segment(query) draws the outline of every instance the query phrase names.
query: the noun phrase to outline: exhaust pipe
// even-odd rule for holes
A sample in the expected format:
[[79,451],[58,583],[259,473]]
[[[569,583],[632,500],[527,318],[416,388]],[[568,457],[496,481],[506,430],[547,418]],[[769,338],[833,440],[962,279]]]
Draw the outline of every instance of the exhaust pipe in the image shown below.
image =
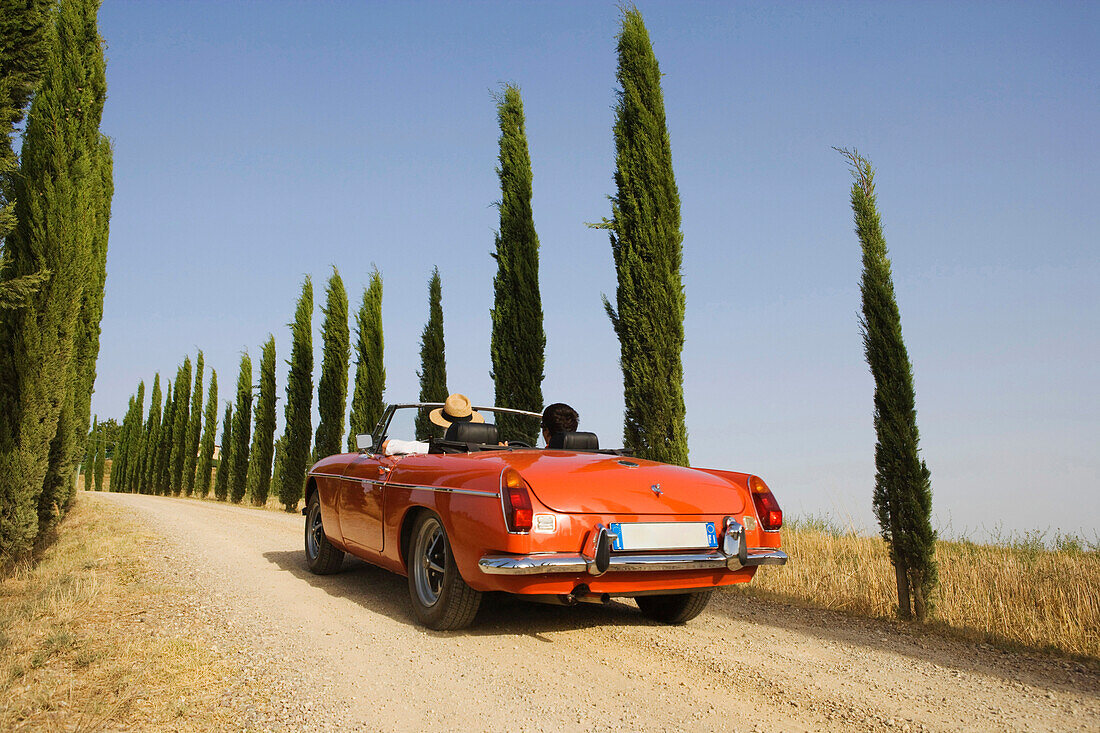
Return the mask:
[[607,592],[598,594],[592,593],[587,585],[581,584],[576,587],[570,595],[575,598],[575,602],[603,605],[608,605],[610,602],[610,596]]

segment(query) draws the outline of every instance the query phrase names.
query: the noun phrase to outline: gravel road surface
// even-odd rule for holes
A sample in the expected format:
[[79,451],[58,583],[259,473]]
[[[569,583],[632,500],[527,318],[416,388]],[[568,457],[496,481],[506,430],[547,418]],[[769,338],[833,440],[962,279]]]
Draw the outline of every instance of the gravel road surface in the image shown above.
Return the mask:
[[171,583],[187,588],[196,611],[181,622],[246,656],[259,684],[273,685],[283,697],[276,714],[242,723],[248,728],[371,730],[652,730],[656,731],[943,730],[1100,730],[1100,674],[1094,666],[945,639],[889,622],[860,619],[747,598],[729,591],[717,594],[704,614],[683,627],[665,627],[643,619],[631,601],[567,608],[530,604],[507,597],[487,596],[474,627],[460,632],[434,632],[419,627],[412,618],[406,580],[350,558],[339,575],[320,577],[310,574],[303,563],[303,517],[222,504],[142,495],[88,493],[85,497],[123,507],[160,539],[161,557],[151,559]]

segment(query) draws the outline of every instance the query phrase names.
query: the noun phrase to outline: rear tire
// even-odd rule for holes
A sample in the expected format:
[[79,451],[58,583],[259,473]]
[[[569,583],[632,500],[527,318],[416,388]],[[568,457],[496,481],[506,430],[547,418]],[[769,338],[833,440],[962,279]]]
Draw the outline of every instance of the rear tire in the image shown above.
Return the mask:
[[335,573],[340,569],[344,556],[344,552],[338,549],[329,542],[325,534],[321,514],[319,496],[316,490],[311,496],[307,507],[305,527],[305,550],[308,566],[311,572],[321,575]]
[[705,608],[713,594],[713,590],[669,595],[637,596],[635,600],[643,615],[651,619],[662,623],[675,625],[682,624],[698,616]]
[[466,627],[472,622],[478,610],[482,594],[467,585],[458,571],[445,529],[439,517],[433,513],[425,511],[416,520],[408,547],[407,562],[409,589],[415,615],[423,625],[436,630],[452,630]]

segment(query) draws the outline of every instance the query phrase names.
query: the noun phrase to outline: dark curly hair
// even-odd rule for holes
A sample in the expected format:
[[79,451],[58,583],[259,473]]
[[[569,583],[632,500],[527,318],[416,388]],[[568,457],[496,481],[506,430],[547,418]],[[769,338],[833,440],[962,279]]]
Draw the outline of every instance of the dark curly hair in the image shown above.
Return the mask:
[[579,423],[579,414],[567,404],[561,403],[555,403],[546,407],[542,416],[542,428],[548,431],[551,435],[561,432],[571,432],[576,431]]

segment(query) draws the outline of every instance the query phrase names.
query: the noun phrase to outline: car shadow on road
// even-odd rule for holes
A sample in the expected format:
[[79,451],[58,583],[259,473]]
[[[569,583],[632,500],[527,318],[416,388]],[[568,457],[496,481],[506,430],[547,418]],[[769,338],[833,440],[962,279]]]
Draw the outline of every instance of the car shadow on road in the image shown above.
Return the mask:
[[316,575],[309,571],[302,551],[270,551],[262,554],[265,559],[297,578],[335,597],[349,600],[374,613],[378,613],[430,635],[447,636],[529,636],[549,642],[542,634],[596,627],[660,626],[643,617],[632,602],[625,600],[612,600],[608,605],[580,604],[569,607],[530,602],[506,593],[484,593],[477,617],[470,627],[458,631],[438,632],[420,626],[413,613],[406,578],[397,575],[352,557],[346,557],[341,570],[333,575]]
[[1100,695],[1100,667],[1038,652],[1025,650],[1017,651],[945,636],[935,630],[898,621],[860,617],[829,610],[802,607],[776,600],[758,598],[740,592],[736,589],[724,589],[713,598],[708,610],[709,614],[811,636],[821,641],[854,646],[905,656],[923,662],[929,662],[945,668],[961,670],[1045,689]]

